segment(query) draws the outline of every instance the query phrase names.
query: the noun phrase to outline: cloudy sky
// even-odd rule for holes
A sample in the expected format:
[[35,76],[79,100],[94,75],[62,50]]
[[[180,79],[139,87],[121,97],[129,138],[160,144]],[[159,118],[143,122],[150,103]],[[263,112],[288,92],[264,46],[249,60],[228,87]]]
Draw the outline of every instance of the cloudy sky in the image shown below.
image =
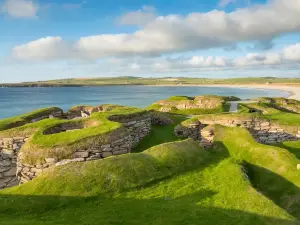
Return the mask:
[[0,82],[12,82],[57,79],[64,78],[81,77],[143,76],[148,77],[179,76],[216,78],[257,76],[300,77],[300,0],[149,0],[43,0],[0,0]]

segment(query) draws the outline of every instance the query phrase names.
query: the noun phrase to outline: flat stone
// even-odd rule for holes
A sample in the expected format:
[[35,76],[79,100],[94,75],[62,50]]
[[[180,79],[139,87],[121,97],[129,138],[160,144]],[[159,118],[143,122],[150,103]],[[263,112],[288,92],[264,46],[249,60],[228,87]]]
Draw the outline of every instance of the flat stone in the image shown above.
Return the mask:
[[6,172],[6,171],[10,170],[11,167],[0,167],[0,173]]
[[121,150],[117,151],[115,151],[114,150],[113,155],[120,155],[128,153],[128,151],[126,150]]
[[55,164],[55,166],[59,166],[67,164],[73,162],[69,159],[65,160],[63,160]]
[[4,182],[4,179],[0,179],[0,189],[1,189],[5,187],[6,187],[7,184]]
[[13,156],[14,155],[14,151],[11,149],[2,149],[2,155],[5,154],[3,155]]
[[83,151],[81,152],[74,152],[73,154],[73,158],[85,158],[89,156],[89,152]]
[[11,176],[15,176],[17,171],[17,170],[16,166],[15,168],[11,168],[11,169],[3,173],[4,176],[6,177]]
[[9,166],[11,165],[11,161],[9,160],[4,160],[0,161],[0,167],[4,167]]
[[104,152],[108,152],[112,151],[112,148],[110,147],[106,147],[108,148],[104,148],[103,151]]
[[138,122],[136,121],[131,121],[126,124],[128,125],[130,125],[128,126],[136,124]]
[[107,145],[103,145],[100,147],[105,148],[110,148],[112,146],[109,144],[105,144]]
[[103,158],[106,158],[111,156],[114,154],[111,152],[103,152],[102,155]]
[[54,158],[45,158],[46,163],[53,164],[57,162],[58,161]]

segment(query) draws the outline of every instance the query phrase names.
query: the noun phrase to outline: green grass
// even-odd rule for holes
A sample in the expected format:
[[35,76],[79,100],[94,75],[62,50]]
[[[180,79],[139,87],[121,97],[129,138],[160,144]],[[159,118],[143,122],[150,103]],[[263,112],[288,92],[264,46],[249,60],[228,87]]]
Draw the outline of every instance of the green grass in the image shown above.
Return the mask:
[[176,141],[180,140],[181,139],[174,135],[174,128],[180,123],[185,120],[186,120],[186,116],[181,116],[173,115],[172,118],[174,122],[173,124],[165,125],[164,126],[160,125],[152,125],[152,128],[150,132],[133,150],[133,152],[140,152],[145,150],[156,145],[158,145],[164,143]]
[[189,139],[184,141],[164,144],[141,153],[108,158],[104,160],[85,163],[75,163],[57,168],[24,185],[0,191],[0,215],[2,224],[21,225],[34,225],[43,224],[47,225],[62,224],[80,225],[85,224],[93,225],[100,224],[147,224],[156,225],[193,224],[208,225],[223,224],[250,225],[254,224],[295,225],[300,223],[271,201],[256,191],[245,178],[240,166],[228,154],[226,148],[220,146],[215,150],[205,151],[197,144]]
[[86,78],[76,79],[78,78],[71,79],[51,80],[47,81],[33,82],[29,82],[13,84],[1,84],[4,86],[11,86],[20,87],[27,86],[25,87],[38,86],[90,86],[113,85],[163,85],[161,84],[170,85],[179,85],[216,84],[264,84],[268,82],[279,84],[300,84],[300,78],[287,78],[265,77],[254,78],[252,77],[237,78],[223,79],[193,78],[186,78],[182,77],[178,78],[152,78],[130,77],[126,76],[124,77],[90,78]]
[[[215,147],[205,150],[196,142],[190,139],[180,141],[173,133],[174,127],[178,124],[187,124],[202,117],[206,119],[214,119],[218,117],[226,119],[268,118],[272,121],[283,124],[288,127],[298,128],[300,123],[297,114],[289,113],[273,108],[269,109],[264,105],[256,104],[265,113],[248,113],[248,106],[242,106],[242,113],[233,114],[225,113],[199,116],[188,120],[183,116],[173,115],[174,124],[163,126],[154,126],[150,134],[134,149],[135,153],[118,156],[114,156],[101,160],[78,163],[73,163],[49,169],[32,181],[22,185],[0,191],[0,224],[21,225],[52,225],[56,224],[75,225],[119,224],[174,225],[190,224],[211,225],[219,224],[234,225],[300,225],[300,174],[296,167],[300,162],[300,142],[286,142],[273,146],[258,144],[246,129],[238,127],[232,128],[218,125],[210,126],[214,130],[215,138]],[[60,119],[45,120],[12,129],[16,130],[23,129],[27,126],[31,129],[48,126],[61,123]],[[100,121],[104,124],[109,115],[116,115],[117,109],[109,114],[93,114],[90,120]],[[57,137],[57,143],[73,143],[73,138],[78,138],[76,134],[70,140],[66,137]],[[87,134],[101,132],[92,126],[86,129]],[[133,110],[129,108],[121,112],[129,117]],[[48,143],[46,139],[32,138],[36,141],[42,140],[42,144]],[[107,129],[111,129],[113,123],[109,123]],[[82,137],[86,133],[79,133],[78,137]]]
[[24,125],[29,122],[33,119],[38,118],[45,115],[49,115],[50,113],[61,109],[57,108],[58,107],[52,107],[50,108],[44,108],[33,111],[29,113],[24,114],[19,116],[9,118],[0,120],[0,131],[1,131]]
[[[162,100],[152,104],[147,108],[148,110],[163,111],[165,111],[162,109],[168,109],[169,113],[179,114],[184,115],[190,115],[209,114],[213,114],[217,113],[228,112],[230,107],[231,106],[225,102],[228,100],[238,100],[240,99],[235,97],[229,96],[231,97],[221,96],[211,95],[207,95],[205,96],[188,97],[186,96],[172,96],[170,97],[166,100]],[[209,101],[212,107],[208,107],[200,106],[198,108],[188,109],[179,109],[175,106],[177,105],[183,105],[181,104],[194,105],[194,107],[197,103],[197,101]],[[161,105],[162,103],[166,105]]]
[[299,160],[300,158],[300,141],[285,141],[287,142],[280,143],[276,145],[276,146],[287,149],[289,151],[295,155]]
[[261,117],[283,125],[300,125],[300,114],[299,114],[288,112],[283,109],[278,109],[274,108],[268,104],[264,103],[252,103],[250,104],[244,104],[241,109],[244,111],[242,112],[247,112],[246,110],[252,109],[256,109],[262,112]]
[[[109,116],[120,117],[128,117],[141,115],[149,112],[148,111],[130,107],[123,107],[119,106],[108,112],[102,112],[94,113],[88,118],[73,120],[47,119],[32,123],[28,123],[22,126],[21,126],[6,130],[0,131],[0,137],[30,136],[30,140],[23,145],[21,151],[23,154],[22,162],[25,163],[34,165],[38,163],[43,163],[46,157],[55,158],[59,160],[71,157],[72,153],[77,150],[83,149],[95,142],[99,143],[104,142],[107,137],[113,132],[119,133],[125,133],[125,128],[120,123],[109,120]],[[44,132],[53,127],[61,125],[62,124],[82,124],[85,128],[69,132],[56,133],[45,135]]]
[[248,131],[242,128],[232,128],[216,126],[216,140],[219,144],[227,148],[231,156],[240,161],[245,163],[245,168],[250,172],[248,174],[253,185],[255,187],[266,196],[274,201],[278,205],[300,220],[300,174],[296,167],[300,162],[298,158],[287,150],[286,149],[272,146],[263,145],[256,142],[254,140]]
[[185,100],[189,100],[191,99],[187,96],[172,96],[167,99],[170,101],[174,101]]

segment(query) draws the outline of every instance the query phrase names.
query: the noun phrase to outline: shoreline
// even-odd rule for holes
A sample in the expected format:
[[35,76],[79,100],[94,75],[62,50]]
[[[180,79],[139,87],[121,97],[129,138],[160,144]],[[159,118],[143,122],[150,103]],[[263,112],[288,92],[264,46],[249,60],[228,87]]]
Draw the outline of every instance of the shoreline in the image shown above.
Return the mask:
[[252,89],[277,90],[283,91],[287,93],[288,95],[284,97],[286,98],[298,100],[300,101],[300,86],[283,85],[269,84],[271,85],[263,84],[192,84],[172,85],[167,85],[161,84],[163,85],[145,85],[148,86],[164,86],[168,87],[175,86],[181,87],[179,86],[194,87],[217,87],[236,88],[243,88]]
[[25,86],[21,86],[1,87],[4,88],[20,88],[24,87],[29,88],[45,88],[74,87],[93,87],[114,86],[145,86],[172,87],[215,87],[236,88],[257,89],[257,90],[261,89],[266,90],[270,89],[271,90],[277,90],[282,91],[287,93],[287,95],[281,97],[298,100],[300,101],[300,85],[298,84],[292,84],[294,85],[288,84],[109,84],[105,85],[78,85],[56,86],[38,86],[40,87],[32,86],[33,87]]

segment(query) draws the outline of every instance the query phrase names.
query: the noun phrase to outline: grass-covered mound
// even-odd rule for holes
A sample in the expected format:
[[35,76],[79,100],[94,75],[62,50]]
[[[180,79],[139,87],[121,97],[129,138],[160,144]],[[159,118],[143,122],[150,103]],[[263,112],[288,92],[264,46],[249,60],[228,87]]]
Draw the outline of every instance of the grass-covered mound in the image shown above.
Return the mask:
[[225,113],[211,114],[199,115],[192,118],[184,121],[180,124],[183,126],[187,126],[192,123],[196,121],[212,121],[216,120],[225,121],[245,121],[249,120],[258,119],[264,121],[270,121],[272,125],[276,125],[280,127],[290,133],[296,135],[299,130],[300,124],[300,114],[292,113],[273,108],[268,106],[264,103],[258,102],[259,103],[241,104],[239,106],[239,113]]
[[235,97],[226,97],[210,95],[205,96],[190,97],[186,96],[172,96],[165,100],[161,100],[149,106],[148,109],[164,112],[189,115],[194,114],[205,114],[214,113],[227,112],[229,109],[229,105],[226,101],[234,101],[239,99]]
[[254,187],[256,188],[266,196],[274,201],[279,206],[284,209],[297,218],[300,219],[300,174],[296,167],[300,162],[297,157],[286,149],[272,146],[263,145],[256,142],[255,141],[247,130],[243,128],[234,128],[215,126],[215,142],[217,142],[219,146],[227,148],[231,156],[245,165],[246,170],[248,171],[248,175]]
[[157,225],[174,224],[199,224],[208,225],[223,224],[250,225],[254,224],[295,225],[300,223],[253,188],[239,165],[236,161],[230,158],[227,149],[220,144],[216,150],[204,151],[198,144],[191,140],[164,144],[153,148],[141,153],[108,158],[101,161],[88,162],[79,164],[75,163],[56,168],[36,179],[21,186],[8,189],[0,192],[0,215],[2,224],[23,225],[34,225],[43,224],[47,225],[62,224],[80,225],[85,224],[93,225],[100,224],[153,224]]
[[[147,111],[131,107],[119,106],[117,107],[113,107],[110,111],[93,113],[90,117],[73,120],[59,119],[54,118],[52,119],[46,119],[32,123],[26,123],[25,125],[0,131],[0,137],[11,137],[28,136],[31,138],[21,147],[21,152],[23,153],[22,162],[33,165],[44,162],[45,158],[55,158],[58,160],[70,158],[74,151],[83,149],[89,146],[93,143],[99,143],[106,140],[108,134],[117,133],[124,133],[125,128],[120,123],[112,121],[111,118],[116,119],[126,118],[138,116],[148,113]],[[67,127],[80,128],[75,130],[67,132],[62,132],[54,133],[49,131],[62,127]],[[22,119],[24,116],[20,116]]]
[[258,111],[259,113],[253,115],[257,115],[256,116],[273,121],[274,122],[283,125],[296,125],[300,126],[300,114],[290,112],[282,108],[275,107],[266,103],[260,102],[257,103],[245,104],[242,105],[241,110],[240,112],[244,113],[248,113],[253,109]]
[[51,107],[49,108],[45,108],[36,110],[32,112],[28,113],[18,116],[0,120],[0,131],[1,131],[17,127],[22,126],[26,124],[31,122],[31,121],[40,117],[47,116],[52,113],[61,111],[62,113],[62,110],[56,107]]
[[3,193],[44,194],[51,195],[74,196],[91,196],[106,193],[113,193],[132,188],[142,186],[154,181],[168,177],[176,173],[188,170],[202,164],[210,154],[200,147],[198,143],[190,139],[187,140],[163,144],[149,149],[141,153],[123,155],[109,158],[102,160],[91,161],[83,163],[73,163],[63,166],[53,168],[27,184],[13,188]]
[[276,108],[281,110],[284,111],[296,113],[300,113],[300,101],[292,99],[280,98],[269,98],[263,97],[265,98],[258,98],[259,102],[263,103],[269,106],[270,107]]

